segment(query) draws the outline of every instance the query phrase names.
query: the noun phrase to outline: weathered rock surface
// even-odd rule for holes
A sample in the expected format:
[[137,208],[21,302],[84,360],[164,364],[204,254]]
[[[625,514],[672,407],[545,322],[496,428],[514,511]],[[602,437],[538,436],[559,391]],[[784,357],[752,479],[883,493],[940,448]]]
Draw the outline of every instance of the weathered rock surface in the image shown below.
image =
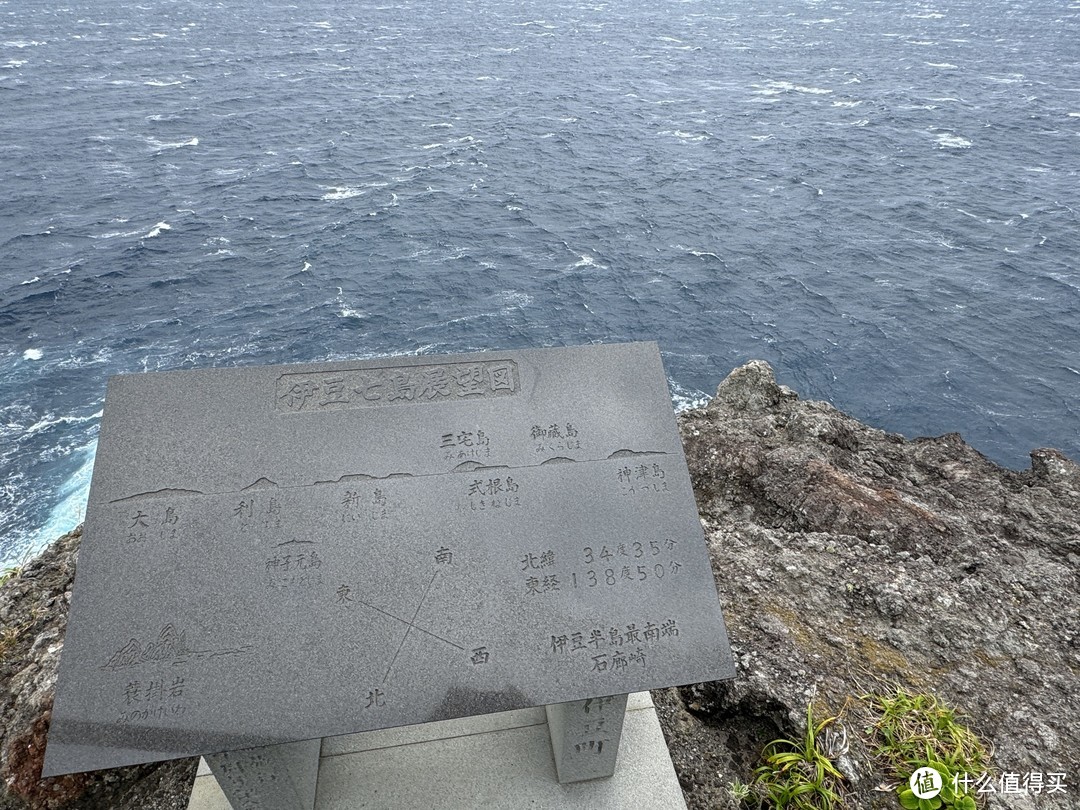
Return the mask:
[[[873,766],[856,697],[884,679],[936,694],[969,715],[971,726],[993,747],[996,766],[1016,773],[1064,771],[1069,791],[1064,795],[1009,795],[998,806],[1012,809],[1080,807],[1080,483],[1079,466],[1053,450],[1035,450],[1030,471],[1016,472],[995,466],[955,435],[910,441],[863,425],[822,402],[804,402],[776,382],[768,365],[755,361],[732,372],[708,407],[681,415],[679,422],[738,666],[737,679],[653,693],[691,810],[735,808],[727,786],[737,778],[747,783],[765,742],[802,733],[808,699],[843,718],[850,751],[841,759],[851,808],[897,808],[895,793],[876,790],[886,777]],[[80,534],[76,531],[60,539],[0,591],[0,810],[91,808],[185,808],[196,760],[38,780]]]
[[873,768],[856,697],[881,686],[881,679],[935,694],[969,716],[969,725],[993,748],[995,766],[1007,772],[1066,772],[1067,793],[993,796],[989,805],[1019,809],[1080,807],[1080,523],[1080,467],[1055,450],[1034,450],[1031,469],[1020,472],[999,468],[953,434],[910,441],[861,424],[825,403],[804,401],[776,382],[767,363],[753,362],[732,372],[706,408],[682,414],[679,423],[738,667],[736,680],[655,693],[690,809],[736,807],[727,786],[737,778],[748,783],[763,746],[774,738],[802,735],[808,699],[833,714],[843,709],[850,750],[840,763],[849,780],[849,808],[899,807],[894,793],[875,790],[887,776]]
[[0,780],[0,810],[112,810],[185,810],[197,764],[197,758],[40,780],[60,652],[62,647],[81,531],[77,530],[62,537],[0,587]]

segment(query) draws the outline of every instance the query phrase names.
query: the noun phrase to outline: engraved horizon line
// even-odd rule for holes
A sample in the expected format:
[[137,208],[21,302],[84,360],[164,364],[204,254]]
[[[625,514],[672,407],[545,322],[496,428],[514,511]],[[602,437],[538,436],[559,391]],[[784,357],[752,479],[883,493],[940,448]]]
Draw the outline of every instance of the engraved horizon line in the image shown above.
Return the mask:
[[171,488],[167,487],[160,489],[142,493],[138,493],[109,501],[109,503],[118,503],[141,498],[198,495],[218,494],[216,493],[209,493],[198,490],[179,488]]
[[475,463],[467,461],[448,471],[429,473],[394,472],[383,476],[376,476],[364,473],[346,473],[333,480],[317,480],[308,484],[278,485],[261,476],[255,483],[239,489],[210,492],[173,488],[165,488],[143,493],[139,493],[107,501],[112,504],[145,498],[166,497],[163,493],[185,496],[194,495],[213,496],[243,493],[249,491],[262,481],[270,482],[275,490],[305,489],[319,486],[338,485],[351,478],[361,480],[380,481],[437,477],[486,470],[520,470],[531,469],[554,463],[558,464],[567,463],[582,464],[599,463],[624,458],[673,455],[672,451],[653,450],[640,451],[624,448],[614,452],[603,458],[573,459],[563,456],[555,456],[535,464],[507,465],[483,465],[463,467]]

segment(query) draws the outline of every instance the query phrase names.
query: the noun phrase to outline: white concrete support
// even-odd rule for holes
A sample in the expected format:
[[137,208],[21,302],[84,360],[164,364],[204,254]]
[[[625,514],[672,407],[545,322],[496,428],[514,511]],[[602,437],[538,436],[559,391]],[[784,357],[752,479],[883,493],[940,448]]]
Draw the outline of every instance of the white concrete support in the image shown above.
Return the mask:
[[545,706],[558,780],[562,784],[572,783],[613,776],[615,769],[625,716],[628,695],[624,694]]
[[[461,810],[621,810],[634,807],[652,810],[686,810],[686,805],[649,692],[630,695],[623,724],[617,769],[611,778],[559,784],[545,710],[541,707],[326,738],[323,742],[315,810],[429,810],[433,807]],[[203,763],[197,776],[188,810],[230,810],[230,805],[211,772]]]
[[206,755],[205,759],[233,810],[313,810],[315,800],[320,758],[321,739],[315,739],[260,748]]

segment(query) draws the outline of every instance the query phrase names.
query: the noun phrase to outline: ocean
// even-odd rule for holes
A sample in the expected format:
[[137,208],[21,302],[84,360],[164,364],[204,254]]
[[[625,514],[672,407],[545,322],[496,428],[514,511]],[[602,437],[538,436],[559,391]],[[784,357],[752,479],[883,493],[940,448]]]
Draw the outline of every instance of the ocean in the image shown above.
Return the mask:
[[633,340],[659,341],[676,408],[703,401],[734,366],[760,357],[805,398],[825,399],[871,425],[912,436],[957,432],[997,463],[1022,469],[1032,448],[1053,445],[1080,459],[1080,3],[1039,0],[626,0],[500,0],[336,2],[0,0],[0,562],[15,560],[77,524],[85,506],[106,379],[115,373]]

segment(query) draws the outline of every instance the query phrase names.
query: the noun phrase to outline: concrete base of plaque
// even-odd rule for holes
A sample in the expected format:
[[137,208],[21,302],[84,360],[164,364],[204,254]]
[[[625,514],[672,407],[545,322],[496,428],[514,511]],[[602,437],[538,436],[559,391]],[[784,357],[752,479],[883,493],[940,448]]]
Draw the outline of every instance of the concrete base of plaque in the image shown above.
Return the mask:
[[319,769],[321,740],[310,740],[240,751],[207,755],[204,759],[233,810],[310,810],[314,807]]
[[[617,810],[628,807],[647,807],[651,810],[685,810],[686,805],[648,692],[630,694],[625,713],[615,712],[617,698],[594,700],[586,714],[583,701],[556,707],[527,709],[328,738],[322,742],[315,810],[353,810],[360,808],[415,810],[436,806],[459,808],[522,807],[567,810]],[[591,748],[598,758],[614,750],[610,778],[578,777],[589,781],[569,781],[566,775],[587,773],[588,769],[574,762],[572,755],[587,752],[589,739],[620,738],[612,723],[621,720],[621,744]],[[196,780],[188,810],[229,810],[229,804],[209,768],[203,767]],[[559,765],[554,743],[559,728],[572,734],[562,745],[572,754]],[[587,737],[573,741],[574,723]],[[555,728],[549,726],[549,714],[555,717]],[[586,716],[585,725],[574,718]],[[601,716],[605,724],[595,728]],[[583,744],[581,752],[572,749]]]
[[615,770],[628,696],[624,694],[551,705],[545,707],[558,781],[565,784],[612,776]]

